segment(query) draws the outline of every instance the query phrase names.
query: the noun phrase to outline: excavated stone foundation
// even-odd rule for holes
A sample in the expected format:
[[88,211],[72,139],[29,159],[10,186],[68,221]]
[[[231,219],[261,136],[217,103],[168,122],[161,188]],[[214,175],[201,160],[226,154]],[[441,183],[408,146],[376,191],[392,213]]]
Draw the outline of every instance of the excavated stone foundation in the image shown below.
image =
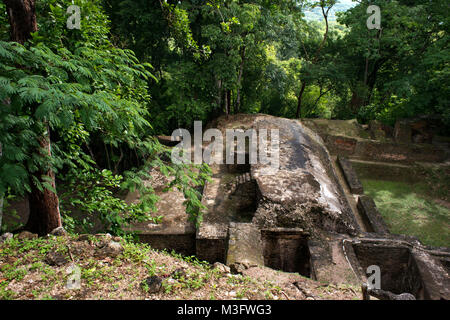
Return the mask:
[[363,244],[354,244],[353,247],[357,258],[363,270],[367,270],[370,266],[375,265],[380,267],[381,271],[381,288],[386,291],[389,291],[396,294],[409,293],[413,294],[417,298],[423,298],[423,286],[421,276],[418,269],[416,261],[408,248],[390,247],[380,247]]
[[203,221],[197,229],[193,228],[182,208],[183,196],[175,193],[168,196],[161,206],[162,213],[171,212],[164,219],[161,226],[142,224],[139,229],[142,233],[141,238],[156,248],[173,249],[184,254],[196,254],[198,258],[212,263],[221,262],[230,265],[233,272],[254,266],[264,266],[282,271],[296,273],[317,280],[330,283],[362,284],[367,282],[367,268],[375,264],[381,268],[381,288],[392,296],[408,293],[419,299],[449,299],[449,279],[450,251],[445,248],[432,248],[423,246],[416,238],[391,235],[372,200],[365,196],[351,162],[341,157],[337,160],[331,157],[321,137],[298,121],[262,115],[239,115],[219,118],[210,126],[220,130],[225,138],[225,129],[268,129],[278,129],[280,141],[280,167],[276,170],[268,165],[250,164],[247,150],[244,164],[212,165],[213,179],[204,186],[202,203],[208,208]]

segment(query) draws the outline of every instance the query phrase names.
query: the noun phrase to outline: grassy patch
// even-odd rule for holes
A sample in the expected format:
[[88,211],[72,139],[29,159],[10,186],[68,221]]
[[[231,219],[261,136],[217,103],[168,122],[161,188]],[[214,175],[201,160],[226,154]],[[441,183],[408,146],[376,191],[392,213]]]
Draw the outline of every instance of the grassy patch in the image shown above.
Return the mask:
[[362,181],[366,194],[373,197],[378,208],[389,228],[392,233],[410,235],[418,237],[424,244],[435,246],[450,246],[450,209],[436,201],[430,192],[429,186],[426,183],[410,184],[403,182],[366,179],[362,179]]

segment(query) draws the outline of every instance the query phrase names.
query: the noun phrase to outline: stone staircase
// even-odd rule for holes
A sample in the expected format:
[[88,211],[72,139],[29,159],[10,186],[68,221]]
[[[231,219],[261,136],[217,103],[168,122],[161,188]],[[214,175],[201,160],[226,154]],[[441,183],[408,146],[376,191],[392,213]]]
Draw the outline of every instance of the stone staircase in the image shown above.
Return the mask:
[[249,172],[236,176],[235,180],[232,184],[231,189],[231,194],[233,194],[237,191],[239,187],[247,183],[254,181],[254,180]]

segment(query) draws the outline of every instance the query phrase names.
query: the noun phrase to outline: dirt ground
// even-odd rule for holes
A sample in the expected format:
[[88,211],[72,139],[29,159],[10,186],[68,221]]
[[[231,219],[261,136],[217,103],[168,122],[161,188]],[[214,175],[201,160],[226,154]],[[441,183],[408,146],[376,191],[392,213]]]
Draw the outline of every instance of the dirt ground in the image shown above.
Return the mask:
[[[194,300],[198,299],[227,300],[241,299],[248,300],[322,300],[326,299],[341,300],[354,300],[362,298],[359,287],[353,286],[320,283],[293,273],[286,273],[263,267],[252,267],[239,274],[232,274],[221,266],[214,267],[193,257],[184,257],[174,253],[156,251],[144,244],[136,244],[117,238],[112,239],[120,242],[121,252],[116,256],[101,255],[104,236],[70,236],[33,239],[18,239],[18,235],[0,245],[0,299],[32,299],[81,300],[85,299],[118,300],[166,300],[185,299]],[[79,289],[67,289],[67,281],[72,275],[70,271],[71,266],[76,266],[80,269],[81,285]],[[163,280],[158,292],[152,293],[145,284],[147,279],[153,276]]]

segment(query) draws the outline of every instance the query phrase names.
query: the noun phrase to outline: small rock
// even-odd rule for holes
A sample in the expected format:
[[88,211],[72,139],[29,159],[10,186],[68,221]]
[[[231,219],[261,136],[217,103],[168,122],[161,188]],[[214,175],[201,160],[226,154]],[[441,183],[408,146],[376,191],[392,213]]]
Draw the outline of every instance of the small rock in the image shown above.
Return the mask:
[[51,235],[58,236],[66,236],[68,234],[66,230],[61,226],[62,227],[58,227],[54,229],[54,230],[50,232]]
[[312,297],[307,297],[306,300],[316,300]]
[[152,276],[147,278],[146,278],[143,283],[144,288],[146,284],[147,288],[148,286],[148,292],[152,294],[154,293],[158,293],[161,290],[162,286],[162,278],[157,276]]
[[105,257],[116,257],[123,252],[124,249],[120,243],[114,241],[110,241],[100,248],[98,252],[98,256]]
[[176,269],[176,270],[172,272],[171,277],[175,279],[184,278],[186,278],[186,272],[184,268],[180,268]]
[[237,262],[230,265],[230,269],[233,274],[241,274],[250,267],[245,263],[241,263]]
[[81,234],[77,239],[77,241],[88,241],[90,239],[90,235],[88,234]]
[[217,262],[213,264],[213,268],[218,270],[223,273],[230,273],[231,271],[230,267],[227,266],[219,262]]
[[23,231],[16,237],[20,240],[26,240],[37,239],[38,237],[38,235],[27,231]]
[[92,256],[94,255],[94,251],[93,247],[88,244],[89,243],[79,241],[75,241],[70,244],[71,253],[74,255],[79,256],[86,256],[84,257]]
[[229,296],[234,297],[237,295],[235,291],[231,291],[230,293],[229,291]]
[[415,296],[411,294],[407,293],[403,293],[399,295],[394,298],[394,300],[416,300]]
[[67,257],[63,254],[59,252],[49,252],[46,256],[45,260],[44,261],[51,266],[61,266],[67,263],[68,261]]
[[6,233],[4,233],[0,238],[0,242],[4,242],[8,241],[13,238],[13,234],[8,232]]
[[113,242],[117,242],[115,241],[114,241],[112,236],[109,233],[105,234],[96,234],[95,237],[100,240],[94,244],[99,248],[102,248],[109,245],[109,243]]
[[104,240],[108,241],[112,240],[112,235],[108,233],[104,234],[96,234],[95,236]]

